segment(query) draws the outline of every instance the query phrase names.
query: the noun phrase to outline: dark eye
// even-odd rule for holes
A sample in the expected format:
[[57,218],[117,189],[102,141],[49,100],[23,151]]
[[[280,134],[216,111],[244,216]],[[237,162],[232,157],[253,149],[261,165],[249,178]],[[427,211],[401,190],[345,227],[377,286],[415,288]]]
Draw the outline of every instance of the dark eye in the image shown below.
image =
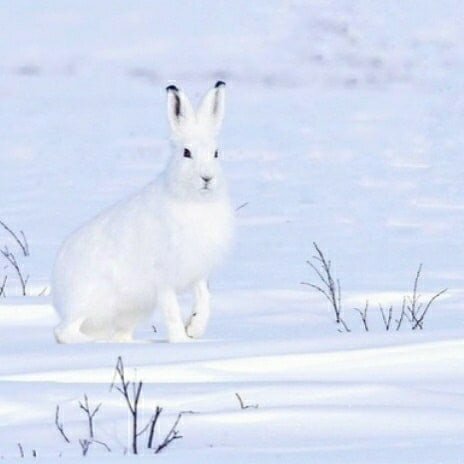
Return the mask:
[[216,150],[214,156],[216,158],[218,158],[218,150]]
[[183,157],[184,156],[186,158],[190,158],[192,157],[191,153],[189,149],[185,148],[184,151]]

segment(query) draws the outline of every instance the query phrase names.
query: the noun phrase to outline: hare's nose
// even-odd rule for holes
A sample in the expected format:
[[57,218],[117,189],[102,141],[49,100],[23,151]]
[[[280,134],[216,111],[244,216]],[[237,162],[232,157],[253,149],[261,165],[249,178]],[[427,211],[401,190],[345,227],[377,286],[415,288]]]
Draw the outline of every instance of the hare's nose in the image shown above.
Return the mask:
[[206,176],[201,176],[202,180],[206,183],[209,183],[212,179],[212,177]]

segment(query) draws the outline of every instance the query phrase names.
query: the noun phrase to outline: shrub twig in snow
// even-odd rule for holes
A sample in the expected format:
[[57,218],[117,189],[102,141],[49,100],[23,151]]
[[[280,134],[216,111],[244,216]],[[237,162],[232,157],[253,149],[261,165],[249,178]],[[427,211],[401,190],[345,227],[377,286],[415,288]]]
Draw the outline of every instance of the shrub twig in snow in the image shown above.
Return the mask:
[[420,264],[415,277],[413,288],[413,292],[411,296],[408,296],[409,303],[407,306],[408,311],[411,318],[411,323],[414,325],[417,321],[417,314],[420,310],[422,305],[419,301],[421,296],[418,293],[418,285],[421,273],[422,268],[422,264]]
[[87,439],[79,439],[79,443],[81,447],[83,456],[86,456],[90,447],[91,443],[91,441]]
[[418,292],[418,287],[422,269],[422,264],[420,264],[416,274],[413,287],[413,291],[412,295],[407,297],[409,302],[407,305],[407,309],[410,317],[409,319],[412,326],[412,330],[416,330],[418,327],[421,331],[423,329],[424,319],[435,300],[445,293],[448,289],[443,289],[432,296],[425,305],[425,306],[420,302],[421,296]]
[[89,405],[88,398],[86,394],[84,394],[84,402],[79,402],[79,406],[81,410],[83,410],[87,417],[89,430],[89,438],[93,440],[94,438],[94,425],[93,421],[95,416],[99,410],[101,406],[100,402],[92,411]]
[[[95,439],[94,426],[94,418],[101,406],[101,403],[96,406],[93,410],[90,408],[88,398],[86,394],[84,394],[84,402],[79,401],[79,406],[81,410],[83,410],[86,415],[88,424],[89,434],[89,438],[80,439],[78,440],[83,456],[86,456],[92,444],[97,444],[105,448],[109,452],[111,452],[111,449],[105,442]],[[60,409],[58,404],[56,408],[55,419],[55,423],[56,427],[61,435],[67,443],[72,443],[64,431],[63,423],[60,421],[59,414]]]
[[380,304],[379,303],[379,308],[386,331],[390,330],[391,325],[393,316],[393,307],[394,306],[390,305],[387,311],[384,307]]
[[358,308],[354,308],[355,312],[356,310],[360,315],[364,328],[366,332],[370,330],[369,329],[367,319],[369,307],[369,302],[370,301],[366,300],[365,306],[363,310],[362,310]]
[[[115,380],[111,385],[110,389],[114,388],[120,392],[124,398],[130,414],[132,422],[131,431],[131,447],[133,454],[138,454],[138,437],[148,430],[148,435],[147,448],[151,449],[154,448],[153,443],[155,430],[162,408],[157,407],[154,414],[149,421],[143,428],[139,429],[139,403],[141,396],[143,385],[143,381],[133,382],[126,380],[125,370],[122,358],[119,355],[115,369],[115,374],[118,378],[120,385],[116,385]],[[175,440],[182,438],[177,428],[183,413],[179,413],[174,423],[161,444],[156,447],[155,454],[160,452]]]
[[183,413],[179,413],[174,423],[161,444],[156,448],[155,453],[156,454],[160,453],[163,449],[167,447],[169,444],[175,440],[183,438],[179,433],[177,429],[177,427],[179,423]]
[[333,278],[331,266],[331,261],[326,259],[323,253],[318,246],[316,242],[312,242],[317,254],[312,258],[319,263],[320,269],[310,260],[306,262],[315,272],[322,283],[322,286],[309,282],[301,282],[301,284],[309,286],[321,293],[329,302],[334,312],[336,323],[342,327],[346,332],[350,332],[350,330],[342,317],[341,290],[340,280]]
[[396,331],[399,331],[401,327],[403,321],[406,315],[406,297],[403,297],[402,303],[402,307],[399,319],[396,320],[397,325],[396,326]]
[[258,404],[254,404],[246,405],[241,397],[238,393],[235,393],[235,395],[239,402],[240,406],[240,407],[242,410],[251,408],[256,409],[260,406]]
[[21,238],[8,226],[2,221],[0,219],[0,226],[2,226],[12,237],[17,243],[20,247],[22,251],[24,256],[26,257],[30,255],[28,242],[24,233],[21,229],[19,233],[21,236]]
[[[412,330],[423,329],[425,318],[434,302],[448,290],[443,289],[432,296],[427,302],[423,303],[419,291],[419,283],[422,271],[422,264],[420,264],[415,276],[412,292],[412,294],[404,297],[402,303],[401,312],[398,319],[394,318],[395,311],[393,305],[385,308],[379,303],[379,309],[384,327],[387,331],[392,330],[394,326],[398,332],[405,320],[409,321]],[[331,261],[326,258],[323,253],[315,242],[313,242],[316,253],[312,260],[308,260],[307,263],[317,275],[320,283],[306,282],[301,282],[301,284],[309,286],[323,295],[329,302],[335,316],[335,321],[339,326],[339,331],[351,332],[342,315],[341,290],[340,280],[332,275]],[[360,316],[365,331],[369,331],[368,318],[369,303],[367,300],[364,309],[357,308],[353,308]],[[396,322],[396,326],[392,325]]]
[[412,328],[414,330],[418,328],[419,327],[422,331],[423,327],[424,319],[431,306],[435,300],[446,292],[447,292],[447,289],[444,289],[432,296],[425,306],[425,307],[422,313],[417,319],[414,324]]
[[[110,387],[110,392],[113,388],[119,391],[124,398],[132,419],[131,430],[131,447],[133,454],[138,454],[138,437],[144,433],[148,433],[147,444],[147,448],[158,454],[176,440],[183,438],[178,429],[179,424],[184,414],[194,414],[194,411],[183,411],[179,412],[174,422],[162,441],[156,446],[154,440],[156,430],[163,408],[157,406],[153,415],[143,428],[139,428],[139,406],[142,395],[143,381],[136,382],[127,380],[124,366],[122,358],[118,356],[114,377]],[[87,394],[84,394],[84,399],[78,403],[80,408],[85,414],[87,418],[88,430],[88,437],[77,439],[83,456],[87,456],[92,445],[99,445],[105,448],[109,452],[113,452],[108,444],[100,440],[95,439],[95,429],[94,420],[96,415],[100,410],[102,403],[91,408]],[[63,423],[60,419],[60,406],[57,404],[55,412],[55,425],[58,431],[66,443],[72,443],[64,429]],[[19,442],[18,447],[24,458],[24,449]],[[37,456],[36,450],[32,450],[33,457]],[[128,448],[124,446],[124,454],[127,454]],[[245,406],[248,407],[258,407],[256,406]]]
[[5,293],[6,287],[6,285],[8,277],[6,274],[3,279],[2,284],[0,286],[0,296],[6,296],[6,291]]
[[235,211],[238,211],[246,207],[249,203],[250,202],[244,202],[244,203],[240,205],[237,207],[236,207]]
[[131,433],[131,445],[133,454],[138,454],[138,436],[140,435],[138,427],[138,422],[139,414],[138,407],[143,385],[143,381],[133,382],[126,380],[123,361],[121,356],[119,355],[115,369],[115,374],[119,379],[119,385],[115,385],[114,380],[111,386],[111,390],[113,387],[123,395],[130,413],[132,422]]
[[11,265],[14,268],[20,282],[23,296],[26,296],[26,287],[30,275],[24,276],[22,272],[15,256],[6,246],[0,252]]
[[79,439],[78,441],[81,447],[83,456],[86,456],[91,446],[91,445],[96,444],[100,445],[106,449],[106,451],[111,452],[111,448],[104,442],[98,440],[87,438],[83,439]]
[[99,445],[105,448],[108,452],[112,452],[110,448],[105,442],[95,439],[94,428],[94,418],[97,413],[100,409],[102,403],[99,403],[92,411],[89,405],[88,398],[86,394],[84,394],[84,403],[79,402],[79,407],[85,412],[88,421],[89,435],[88,441],[90,441],[90,445],[94,443]]
[[157,406],[155,412],[155,413],[150,420],[149,425],[149,430],[147,444],[147,448],[151,449],[153,446],[154,434],[156,427],[158,419],[163,410],[161,407]]
[[70,440],[64,431],[64,427],[62,422],[60,421],[59,414],[60,409],[59,405],[56,406],[55,419],[55,423],[56,427],[61,435],[67,443],[70,443]]

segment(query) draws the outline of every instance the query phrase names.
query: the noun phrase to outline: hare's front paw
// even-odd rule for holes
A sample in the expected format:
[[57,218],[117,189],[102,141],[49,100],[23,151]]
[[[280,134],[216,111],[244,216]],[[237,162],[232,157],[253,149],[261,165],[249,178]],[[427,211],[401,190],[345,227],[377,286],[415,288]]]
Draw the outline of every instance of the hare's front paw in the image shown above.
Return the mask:
[[195,314],[193,314],[190,319],[186,327],[186,332],[189,338],[198,338],[202,337],[205,332],[206,328],[206,324]]

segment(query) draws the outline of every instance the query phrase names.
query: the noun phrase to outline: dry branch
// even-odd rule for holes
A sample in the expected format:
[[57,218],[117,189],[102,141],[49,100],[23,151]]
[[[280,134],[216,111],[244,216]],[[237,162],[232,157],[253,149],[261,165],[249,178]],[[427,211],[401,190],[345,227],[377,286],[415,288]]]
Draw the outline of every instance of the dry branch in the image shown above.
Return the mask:
[[92,439],[79,439],[79,444],[80,444],[83,456],[86,456],[92,444],[96,444],[100,445],[106,449],[106,451],[111,452],[111,448],[105,443],[104,442]]
[[424,306],[420,301],[421,300],[421,296],[418,292],[419,281],[421,276],[422,264],[420,264],[415,276],[412,295],[407,297],[407,299],[409,302],[406,307],[408,314],[408,320],[410,321],[412,330],[420,329],[421,330],[423,329],[424,321],[425,317],[430,309],[435,300],[445,293],[448,289],[444,289],[433,295]]
[[155,413],[152,417],[149,423],[149,431],[147,444],[147,448],[152,449],[153,447],[154,434],[156,427],[158,419],[163,410],[161,407],[157,406],[155,412]]
[[79,402],[79,406],[81,410],[83,410],[87,417],[89,430],[89,438],[93,440],[94,440],[94,423],[93,421],[95,416],[99,410],[101,406],[100,402],[92,411],[89,405],[88,398],[86,394],[84,394],[84,402]]
[[79,439],[79,443],[81,447],[83,456],[86,456],[90,447],[91,443],[91,441],[87,439]]
[[56,407],[55,420],[55,424],[59,432],[64,439],[67,443],[70,443],[70,441],[68,437],[64,431],[64,427],[62,422],[61,422],[59,418],[59,414],[60,408],[58,404]]
[[79,443],[81,447],[83,457],[84,456],[86,456],[91,446],[91,445],[96,444],[100,445],[106,449],[106,451],[111,452],[111,448],[105,443],[104,442],[92,439],[78,439]]
[[6,246],[4,249],[0,250],[0,252],[10,264],[14,269],[17,275],[20,282],[23,296],[26,296],[26,286],[30,275],[24,276],[22,272],[15,256]]
[[423,327],[424,319],[429,310],[431,306],[437,298],[444,294],[449,289],[444,289],[433,295],[430,299],[425,306],[425,307],[421,315],[419,315],[417,319],[412,328],[414,330],[418,328],[423,329]]
[[312,242],[317,254],[312,259],[319,264],[320,270],[310,259],[306,262],[314,271],[322,283],[322,286],[309,282],[301,282],[301,284],[309,286],[321,293],[329,302],[335,314],[335,322],[343,328],[346,332],[350,332],[350,330],[342,317],[341,290],[340,280],[333,278],[331,266],[331,261],[326,259],[323,253],[318,246],[316,242]]
[[369,302],[370,301],[366,300],[365,306],[363,310],[362,310],[358,308],[354,308],[354,310],[358,312],[360,315],[364,328],[366,332],[369,331],[368,323],[367,319],[369,307]]
[[236,207],[235,211],[238,211],[246,207],[249,203],[250,202],[244,202],[244,203],[240,205],[237,207]]
[[26,257],[30,255],[28,242],[24,233],[22,230],[18,233],[21,235],[22,241],[19,237],[15,232],[2,221],[0,219],[0,226],[2,226],[12,237],[17,243],[20,247],[22,251],[24,256]]
[[122,394],[126,402],[132,420],[131,435],[131,445],[133,454],[138,454],[138,438],[140,434],[138,427],[138,420],[139,414],[138,407],[143,385],[143,381],[133,382],[126,380],[124,366],[122,358],[119,355],[115,369],[115,374],[119,380],[119,385],[117,385],[113,382],[110,388],[114,388]]
[[382,305],[380,304],[379,303],[379,308],[386,331],[390,330],[391,325],[393,316],[393,307],[391,304],[388,309],[389,310],[384,309]]
[[246,405],[239,394],[237,393],[235,393],[235,395],[239,401],[240,407],[242,410],[252,408],[256,409],[260,406],[257,404]]
[[173,425],[166,436],[165,437],[162,443],[156,448],[155,453],[156,454],[160,453],[163,449],[167,447],[169,444],[175,440],[183,438],[179,433],[177,429],[177,427],[179,423],[183,413],[179,413]]
[[402,307],[400,315],[400,317],[397,321],[396,319],[397,326],[396,324],[396,331],[399,331],[406,315],[406,297],[403,297],[402,303]]
[[2,284],[0,286],[0,296],[6,296],[6,285],[8,277],[6,274],[3,279]]

